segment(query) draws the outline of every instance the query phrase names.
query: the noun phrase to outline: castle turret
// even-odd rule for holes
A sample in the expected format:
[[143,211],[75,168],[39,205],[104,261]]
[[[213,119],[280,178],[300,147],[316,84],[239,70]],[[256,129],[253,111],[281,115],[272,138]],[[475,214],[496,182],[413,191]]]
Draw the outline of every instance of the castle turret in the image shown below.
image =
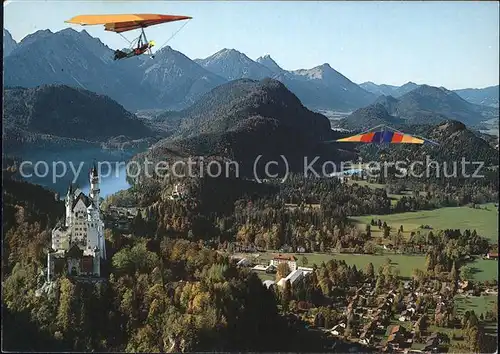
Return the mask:
[[98,276],[100,276],[100,259],[101,257],[99,248],[96,245],[93,250],[93,275]]
[[70,227],[72,220],[72,213],[71,211],[72,205],[74,201],[74,192],[72,184],[70,182],[68,189],[65,200],[66,213],[65,216],[65,226]]
[[91,199],[92,199],[97,210],[101,209],[100,208],[99,203],[100,194],[98,170],[95,164],[95,162],[90,172],[90,191],[89,195]]

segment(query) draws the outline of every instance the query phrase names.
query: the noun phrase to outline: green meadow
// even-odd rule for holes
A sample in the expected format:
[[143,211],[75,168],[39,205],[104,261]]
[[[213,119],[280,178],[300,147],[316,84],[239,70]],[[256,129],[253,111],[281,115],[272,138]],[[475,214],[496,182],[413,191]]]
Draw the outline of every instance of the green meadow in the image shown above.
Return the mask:
[[[425,256],[395,255],[391,254],[387,255],[344,254],[340,253],[331,254],[323,253],[306,253],[302,254],[294,253],[289,254],[294,255],[297,259],[298,266],[304,266],[302,260],[304,256],[307,260],[307,264],[305,266],[310,267],[314,264],[319,265],[323,262],[327,262],[332,259],[343,260],[349,265],[356,265],[357,270],[363,269],[370,263],[372,263],[376,272],[380,266],[385,264],[387,258],[390,258],[392,266],[399,269],[401,277],[410,277],[414,268],[418,268],[423,269],[425,265]],[[253,258],[252,254],[243,254],[246,258],[253,259],[255,263],[268,264],[274,253],[272,252],[267,252],[263,253],[259,253],[259,257]],[[280,254],[285,255],[285,253],[281,253]]]
[[[464,229],[476,230],[478,234],[488,239],[492,242],[498,242],[498,212],[493,203],[480,205],[482,209],[474,209],[466,206],[462,207],[453,207],[443,208],[427,211],[409,212],[385,215],[374,215],[355,217],[350,220],[364,228],[364,225],[370,223],[371,219],[380,219],[396,230],[403,224],[404,233],[408,235],[412,231],[417,231],[421,225],[430,225],[434,230],[445,229]],[[377,228],[373,228],[373,236],[377,236],[380,232]]]

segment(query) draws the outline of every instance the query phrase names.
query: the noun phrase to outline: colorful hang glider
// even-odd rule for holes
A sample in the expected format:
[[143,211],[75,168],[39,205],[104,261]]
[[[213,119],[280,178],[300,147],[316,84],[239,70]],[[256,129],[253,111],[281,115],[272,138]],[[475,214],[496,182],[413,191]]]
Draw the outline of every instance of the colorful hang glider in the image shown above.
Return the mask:
[[66,23],[77,24],[84,26],[91,25],[104,25],[105,30],[115,32],[119,34],[126,39],[121,33],[138,29],[142,30],[138,38],[132,42],[129,41],[130,45],[129,51],[125,52],[120,50],[115,50],[115,59],[128,58],[146,53],[148,51],[152,56],[151,48],[155,45],[154,41],[148,41],[143,28],[160,24],[165,23],[183,20],[190,20],[192,17],[186,16],[151,14],[117,14],[115,15],[82,15],[76,16],[66,21]]
[[335,140],[335,142],[365,143],[382,144],[417,144],[421,145],[431,143],[429,144],[440,145],[433,141],[423,138],[419,137],[415,137],[411,135],[403,133],[393,128],[384,125],[373,128],[365,132],[356,135]]

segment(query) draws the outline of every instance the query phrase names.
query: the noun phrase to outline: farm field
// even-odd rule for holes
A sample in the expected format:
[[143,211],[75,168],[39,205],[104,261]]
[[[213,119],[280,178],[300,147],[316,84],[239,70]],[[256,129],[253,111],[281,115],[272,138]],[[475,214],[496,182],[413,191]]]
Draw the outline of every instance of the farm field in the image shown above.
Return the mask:
[[473,276],[474,280],[479,281],[490,281],[498,278],[498,260],[491,260],[479,258],[467,264],[467,266],[471,267],[473,271]]
[[[493,203],[488,203],[480,206],[488,209],[475,209],[468,207],[456,207],[442,208],[434,210],[402,213],[385,215],[374,215],[355,217],[350,220],[358,224],[363,228],[365,224],[369,224],[372,219],[380,219],[396,230],[403,224],[404,234],[409,236],[410,231],[415,231],[422,225],[428,225],[435,229],[464,229],[476,230],[479,235],[489,239],[493,242],[498,242],[498,212]],[[373,236],[379,236],[378,233],[382,233],[377,228],[373,228],[372,231]]]
[[[379,267],[385,263],[387,258],[390,258],[392,266],[399,268],[401,278],[402,277],[410,277],[414,268],[419,268],[423,269],[425,264],[425,257],[423,256],[397,255],[376,255],[354,254],[339,254],[303,253],[304,254],[294,253],[287,254],[285,253],[279,253],[283,255],[294,255],[297,259],[297,265],[302,266],[312,267],[314,264],[319,265],[323,262],[327,262],[331,259],[343,260],[350,265],[356,265],[357,269],[363,269],[371,262],[377,272]],[[272,252],[267,252],[263,253],[257,253],[260,255],[254,258],[252,254],[239,254],[252,260],[256,263],[268,264],[274,253]],[[303,265],[302,260],[304,256],[307,260],[307,264]]]
[[489,310],[493,310],[495,302],[497,301],[497,295],[487,295],[485,296],[477,296],[479,297],[472,296],[468,297],[460,296],[455,296],[455,301],[458,306],[457,310],[458,314],[463,315],[464,312],[468,310],[469,311],[473,310],[478,317],[481,313],[485,314]]

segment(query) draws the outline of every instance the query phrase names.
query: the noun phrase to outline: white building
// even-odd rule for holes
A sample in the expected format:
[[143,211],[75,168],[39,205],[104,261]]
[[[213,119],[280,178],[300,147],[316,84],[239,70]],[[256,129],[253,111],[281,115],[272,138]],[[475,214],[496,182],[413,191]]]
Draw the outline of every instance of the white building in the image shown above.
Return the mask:
[[60,222],[52,231],[52,248],[48,254],[48,266],[47,277],[48,281],[52,280],[55,274],[66,273],[72,275],[100,276],[100,259],[106,259],[106,254],[104,234],[104,225],[100,213],[99,178],[97,169],[94,165],[90,172],[90,191],[88,197],[78,189],[74,190],[72,185],[69,186],[65,201],[65,214],[64,221]]
[[240,267],[247,267],[251,265],[251,263],[247,258],[243,258],[239,260],[236,265]]
[[275,285],[275,282],[271,280],[265,280],[264,282],[263,280],[263,285],[266,286],[267,290],[268,289],[272,286]]
[[281,287],[283,287],[287,281],[290,281],[291,286],[292,285],[297,281],[303,279],[306,274],[304,274],[304,271],[297,269],[292,272],[285,278],[281,278],[278,282],[277,285]]
[[287,263],[289,267],[291,272],[295,271],[297,268],[297,258],[292,255],[283,255],[279,254],[274,256],[274,258],[270,260],[270,265],[272,265],[276,267],[281,263]]

